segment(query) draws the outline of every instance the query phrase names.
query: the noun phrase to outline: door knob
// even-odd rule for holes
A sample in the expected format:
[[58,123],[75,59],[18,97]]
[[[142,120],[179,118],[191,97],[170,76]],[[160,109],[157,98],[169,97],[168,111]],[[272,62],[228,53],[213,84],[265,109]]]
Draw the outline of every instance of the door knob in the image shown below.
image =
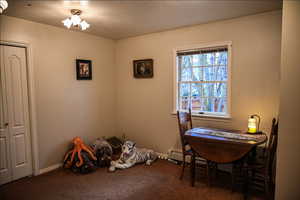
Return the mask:
[[7,126],[10,124],[8,123],[3,124],[6,126]]

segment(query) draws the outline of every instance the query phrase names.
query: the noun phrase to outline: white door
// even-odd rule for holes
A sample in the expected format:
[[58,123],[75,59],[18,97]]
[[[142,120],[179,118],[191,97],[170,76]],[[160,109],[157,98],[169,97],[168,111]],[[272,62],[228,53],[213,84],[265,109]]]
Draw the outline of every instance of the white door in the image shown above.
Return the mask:
[[[28,100],[27,77],[27,72],[26,49],[21,47],[5,46],[2,45],[2,58],[1,69],[2,91],[2,101],[3,117],[0,118],[4,125],[2,126],[1,136],[6,142],[1,143],[1,160],[2,156],[7,158],[3,163],[3,175],[0,171],[2,177],[12,177],[10,178],[3,178],[3,180],[8,179],[5,182],[18,179],[32,174],[32,166],[31,151],[30,136]],[[6,149],[7,150],[2,153],[2,149]]]
[[4,49],[2,45],[0,45],[0,185],[4,183],[8,182],[12,180],[12,171],[10,159],[10,142],[8,130],[8,123],[7,108],[5,94],[4,95],[5,87],[5,78],[4,80],[5,75],[3,70],[4,62]]

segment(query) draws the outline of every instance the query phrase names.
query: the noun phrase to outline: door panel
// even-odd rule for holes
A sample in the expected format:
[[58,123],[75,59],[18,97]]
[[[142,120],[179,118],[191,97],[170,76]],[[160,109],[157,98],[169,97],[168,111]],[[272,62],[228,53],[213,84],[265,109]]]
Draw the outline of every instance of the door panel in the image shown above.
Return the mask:
[[10,154],[12,171],[12,175],[14,180],[22,177],[27,176],[32,174],[31,147],[30,140],[29,117],[28,106],[27,81],[26,58],[25,48],[16,47],[8,46],[4,46],[4,67],[6,82],[6,89],[8,114],[9,123],[8,127],[10,146]]
[[26,149],[24,134],[25,135],[24,133],[21,134],[15,135],[14,137],[15,143],[16,159],[16,167],[20,167],[25,164],[26,164],[26,151],[22,151],[25,149]]
[[5,85],[4,61],[4,49],[2,45],[0,45],[0,185],[8,182],[12,180],[12,172],[10,156],[10,141],[8,131],[8,125],[7,106],[6,102]]
[[10,76],[12,76],[7,80],[10,81],[11,89],[11,97],[13,112],[12,111],[13,119],[12,123],[13,127],[24,126],[24,121],[23,116],[24,112],[22,104],[23,104],[22,93],[22,78],[21,74],[22,70],[22,62],[21,58],[16,55],[13,55],[9,57]]
[[0,137],[0,185],[8,182],[12,180],[12,174],[10,165],[10,161],[8,157],[9,154],[8,149],[8,142],[6,137]]
[[8,153],[6,148],[8,144],[6,143],[8,143],[5,137],[0,137],[0,150],[1,154],[0,161],[0,173],[4,173],[8,171],[8,162],[7,158],[8,160],[7,153]]

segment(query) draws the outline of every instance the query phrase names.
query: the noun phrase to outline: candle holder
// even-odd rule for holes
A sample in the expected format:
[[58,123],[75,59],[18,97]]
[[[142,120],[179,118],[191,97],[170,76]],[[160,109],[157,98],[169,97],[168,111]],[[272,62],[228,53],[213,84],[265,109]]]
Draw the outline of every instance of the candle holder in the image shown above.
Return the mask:
[[259,115],[255,114],[253,115],[251,115],[248,120],[248,129],[247,133],[250,134],[262,134],[262,131],[259,131],[259,128],[261,119]]

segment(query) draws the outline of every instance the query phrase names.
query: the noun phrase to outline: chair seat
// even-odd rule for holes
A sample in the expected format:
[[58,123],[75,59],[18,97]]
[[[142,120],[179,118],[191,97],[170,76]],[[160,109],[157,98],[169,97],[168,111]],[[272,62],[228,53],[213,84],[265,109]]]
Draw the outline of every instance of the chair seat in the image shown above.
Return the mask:
[[[195,159],[198,161],[205,162],[206,164],[206,160],[202,157],[196,152],[194,152],[195,156]],[[191,149],[187,150],[183,153],[185,157],[186,156],[193,156],[193,151],[194,150]]]
[[254,169],[256,169],[260,170],[265,168],[265,161],[263,157],[261,157],[257,159],[252,160],[254,159],[251,159],[247,161],[247,165],[246,167],[251,170]]
[[266,170],[264,165],[262,164],[256,163],[258,164],[247,165],[247,170],[252,171],[252,173],[264,174],[265,170]]
[[192,149],[188,149],[190,150],[187,150],[183,153],[186,155],[193,155],[193,153]]

